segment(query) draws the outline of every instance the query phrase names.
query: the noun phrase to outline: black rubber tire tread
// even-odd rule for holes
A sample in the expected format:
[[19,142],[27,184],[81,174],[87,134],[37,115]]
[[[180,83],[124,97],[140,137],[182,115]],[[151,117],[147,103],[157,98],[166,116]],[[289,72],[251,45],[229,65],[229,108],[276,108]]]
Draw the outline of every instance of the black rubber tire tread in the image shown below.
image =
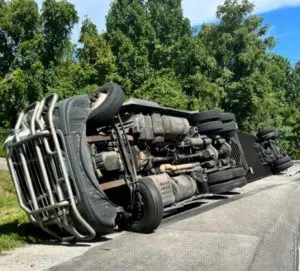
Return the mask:
[[89,96],[91,97],[97,93],[106,93],[107,95],[103,103],[96,108],[92,111],[91,112],[88,119],[88,125],[100,125],[109,123],[119,111],[123,103],[125,98],[124,93],[120,86],[118,84],[112,83],[106,83],[92,92]]
[[236,178],[244,177],[246,174],[246,173],[245,169],[241,167],[236,167],[238,168],[234,168],[232,169],[233,173],[233,177]]
[[292,161],[292,158],[289,156],[287,155],[283,157],[274,161],[273,163],[275,167],[276,167],[287,162]]
[[162,219],[163,215],[163,204],[162,197],[158,189],[155,185],[151,179],[146,178],[141,180],[139,184],[140,188],[140,192],[142,196],[144,203],[144,215],[141,220],[136,221],[130,226],[130,230],[135,232],[144,233],[150,233],[154,231],[159,225]]
[[235,115],[233,113],[225,112],[223,113],[222,114],[221,112],[220,117],[223,123],[232,122],[232,121],[236,121]]
[[233,122],[223,123],[223,127],[221,131],[219,132],[222,133],[227,133],[236,131],[237,129],[236,123],[232,121]]
[[220,120],[220,113],[214,110],[209,110],[211,111],[206,111],[195,113],[194,114],[190,116],[189,120],[193,126],[194,125],[201,123],[215,121]]
[[226,169],[228,170],[224,170],[215,172],[208,174],[208,182],[209,184],[213,184],[223,182],[234,178],[233,171],[232,169]]
[[241,187],[247,184],[247,181],[245,177],[240,178],[234,179],[233,179],[227,182],[222,183],[209,186],[209,189],[210,193],[217,194],[228,192],[229,192],[235,189],[236,188]]
[[278,136],[276,132],[271,132],[269,133],[264,135],[260,138],[262,141],[266,141],[272,139],[276,139]]
[[215,121],[212,121],[204,123],[198,124],[197,127],[199,132],[204,134],[209,133],[217,132],[221,131],[223,127],[223,123],[219,120]]
[[267,128],[259,132],[258,132],[256,136],[259,138],[266,134],[267,134],[271,132],[275,132],[275,129],[270,127],[271,128]]
[[279,173],[293,166],[294,165],[293,161],[289,161],[287,162],[282,164],[274,168],[274,171],[277,173]]

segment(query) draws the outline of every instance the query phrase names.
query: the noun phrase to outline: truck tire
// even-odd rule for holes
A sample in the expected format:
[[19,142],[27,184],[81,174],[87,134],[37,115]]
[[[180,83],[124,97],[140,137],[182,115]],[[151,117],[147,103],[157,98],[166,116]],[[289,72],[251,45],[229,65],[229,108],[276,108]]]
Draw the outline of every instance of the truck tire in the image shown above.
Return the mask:
[[[120,86],[114,83],[107,83],[93,91],[89,96],[91,101],[91,111],[88,120],[88,125],[93,126],[97,126],[110,123],[111,121],[118,113],[123,103],[125,98],[124,93]],[[105,96],[100,94],[107,94]]]
[[237,129],[236,123],[232,121],[232,122],[223,123],[223,127],[221,131],[219,132],[222,133],[227,133],[236,131]]
[[267,128],[263,130],[259,132],[258,132],[256,136],[258,137],[256,138],[260,138],[265,135],[271,132],[275,132],[275,129],[273,128]]
[[246,174],[246,173],[245,169],[241,167],[236,167],[238,168],[234,168],[232,169],[233,175],[233,177],[236,178],[244,177]]
[[226,169],[228,170],[219,171],[208,174],[208,183],[211,184],[220,183],[234,178],[233,173],[233,169]]
[[247,181],[245,177],[241,177],[243,178],[239,178],[231,180],[227,182],[222,183],[209,186],[209,189],[210,193],[217,194],[228,192],[229,192],[236,188],[241,187],[247,184]]
[[260,137],[261,141],[266,141],[272,139],[276,139],[278,136],[276,132],[274,131],[269,133],[268,133],[262,136],[261,135],[261,139]]
[[212,121],[199,124],[197,126],[199,132],[204,134],[208,133],[213,133],[221,131],[223,127],[223,123],[219,120],[215,121]]
[[163,204],[162,197],[159,191],[155,185],[152,180],[146,178],[141,180],[139,184],[140,192],[144,205],[142,208],[142,215],[141,219],[134,221],[130,228],[131,231],[142,233],[150,233],[154,231],[159,225],[162,219],[163,215]]
[[293,166],[294,165],[293,161],[289,161],[287,162],[282,164],[277,166],[277,167],[274,168],[275,173],[279,173]]
[[289,156],[287,155],[283,157],[274,161],[273,163],[275,167],[276,167],[287,162],[291,161],[293,159]]
[[220,117],[223,123],[226,123],[234,121],[235,122],[236,120],[235,115],[233,113],[225,112],[223,113],[222,114],[221,112]]
[[209,110],[211,111],[205,111],[192,114],[189,120],[192,125],[195,125],[200,123],[216,121],[220,120],[220,113],[214,110]]

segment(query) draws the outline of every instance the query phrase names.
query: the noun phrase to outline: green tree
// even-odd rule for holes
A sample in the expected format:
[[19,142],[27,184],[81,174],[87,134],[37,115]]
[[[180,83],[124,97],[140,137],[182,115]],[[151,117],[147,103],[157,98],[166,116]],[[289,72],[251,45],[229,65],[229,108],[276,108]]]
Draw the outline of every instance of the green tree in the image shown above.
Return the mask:
[[42,33],[44,37],[45,41],[44,53],[43,58],[43,65],[46,67],[50,67],[52,61],[55,65],[66,56],[66,54],[70,53],[72,49],[70,38],[71,31],[73,27],[78,21],[78,17],[77,13],[73,4],[69,3],[65,0],[60,1],[52,0],[46,0],[43,2],[41,18],[42,17],[43,30]]
[[1,94],[0,96],[1,114],[0,112],[1,127],[5,127],[9,126],[15,122],[17,117],[16,113],[22,110],[27,101],[27,86],[25,74],[22,70],[18,68],[18,69],[14,70],[11,74],[6,76],[0,83]]
[[181,109],[187,109],[187,98],[183,92],[181,86],[176,78],[176,75],[170,71],[166,70],[165,71],[155,72],[148,78],[140,88],[136,90],[135,95],[138,98],[146,99],[154,101],[158,103],[163,106]]
[[219,68],[215,59],[209,52],[200,37],[192,37],[192,40],[185,44],[186,50],[179,60],[177,67],[181,70],[177,71],[181,79],[183,88],[189,99],[189,109],[194,110],[203,110],[220,108],[220,102],[225,96],[224,88],[223,85],[228,81],[225,79],[231,76],[231,74],[224,71],[219,73]]
[[[254,5],[247,0],[240,2],[236,0],[226,0],[224,5],[218,7],[217,12],[218,23],[203,26],[199,36],[202,41],[209,52],[216,60],[218,67],[218,77],[222,79],[224,71],[231,77],[225,76],[226,82],[220,82],[224,89],[225,95],[222,101],[222,107],[227,111],[235,112],[241,128],[252,132],[256,131],[259,125],[263,126],[267,122],[272,122],[270,111],[277,110],[276,97],[271,94],[272,90],[272,85],[267,73],[267,60],[266,55],[268,50],[274,45],[274,41],[272,37],[266,37],[268,27],[263,25],[263,21],[260,17],[252,15]],[[268,109],[262,106],[268,104]]]
[[297,100],[297,94],[295,86],[294,75],[294,71],[292,66],[289,60],[279,55],[273,53],[269,53],[267,57],[268,64],[267,69],[268,76],[272,83],[272,89],[276,94],[278,98],[282,101],[286,100],[289,103],[295,103]]
[[38,11],[38,7],[36,2],[32,0],[15,0],[10,2],[0,1],[0,76],[4,77],[3,76],[11,70],[14,62],[16,52],[20,43],[25,42],[32,39],[36,33],[38,25],[39,16]]
[[149,19],[149,14],[145,6],[144,1],[138,0],[115,0],[112,4],[107,16],[107,31],[106,36],[111,46],[113,52],[116,58],[117,70],[119,75],[123,78],[128,78],[127,88],[124,89],[128,94],[132,94],[135,89],[139,88],[150,75],[151,71],[149,60],[149,51],[148,49],[154,37],[154,32]]
[[95,25],[87,18],[83,21],[79,41],[79,49],[69,40],[73,26],[79,21],[74,5],[66,1],[45,0],[40,13],[35,1],[29,0],[0,1],[0,126],[9,126],[14,124],[17,114],[23,107],[50,92],[55,92],[62,98],[76,94],[87,93],[97,86],[111,80],[121,84],[128,95],[156,101],[163,105],[182,109],[201,110],[217,108],[235,113],[241,129],[254,133],[260,128],[271,126],[277,127],[282,138],[284,146],[294,155],[298,156],[300,130],[299,126],[300,88],[300,62],[293,68],[287,59],[270,52],[275,40],[267,35],[268,27],[264,25],[261,17],[253,15],[254,5],[247,0],[227,0],[217,9],[217,23],[205,24],[198,35],[192,32],[189,20],[183,16],[181,0],[114,0],[107,16],[107,33],[99,33]]
[[186,53],[192,42],[192,29],[189,20],[184,17],[183,13],[181,0],[148,0],[146,6],[146,7],[149,12],[149,18],[151,26],[152,26],[154,35],[149,47],[149,61],[153,69],[156,70],[171,68],[180,72],[182,67],[178,67],[180,60]]
[[146,84],[153,79],[153,74],[165,73],[167,69],[170,77],[175,73],[176,75],[175,80],[180,80],[176,83],[182,85],[186,76],[186,71],[189,60],[185,59],[189,49],[194,45],[190,23],[188,19],[184,18],[182,10],[181,0],[166,0],[162,1],[152,0],[147,1],[133,0],[116,0],[113,3],[107,17],[107,32],[106,36],[116,57],[117,72],[119,76],[119,80],[124,83],[126,92],[130,95],[135,95],[135,90],[143,88],[143,84]]
[[101,85],[109,78],[116,73],[115,57],[113,54],[109,44],[108,44],[103,35],[99,34],[95,25],[87,18],[83,22],[80,35],[79,41],[83,47],[77,50],[77,55],[81,66],[87,73],[86,84],[92,84]]
[[67,80],[67,78],[60,75],[59,73],[63,74],[63,69],[58,69],[58,66],[63,64],[72,60],[72,54],[73,46],[70,41],[70,37],[71,29],[78,20],[76,11],[73,5],[65,1],[46,0],[43,4],[42,12],[40,15],[36,1],[31,0],[13,0],[8,2],[0,1],[0,61],[0,90],[2,114],[2,126],[5,119],[5,125],[13,125],[17,116],[17,112],[26,105],[42,97],[50,90],[55,90],[54,86],[57,84],[57,80]]
[[290,96],[289,102],[294,102],[298,107],[299,109],[300,105],[300,61],[298,62],[297,62],[293,71],[293,76],[295,88],[294,87],[294,92],[287,96]]
[[300,158],[300,114],[299,110],[300,106],[300,62],[297,62],[292,72],[292,79],[291,76],[291,68],[283,69],[285,71],[287,70],[289,80],[288,85],[292,84],[292,86],[287,88],[286,93],[286,98],[287,104],[285,114],[285,118],[283,124],[279,129],[283,144],[288,151],[289,154],[293,155],[294,158]]

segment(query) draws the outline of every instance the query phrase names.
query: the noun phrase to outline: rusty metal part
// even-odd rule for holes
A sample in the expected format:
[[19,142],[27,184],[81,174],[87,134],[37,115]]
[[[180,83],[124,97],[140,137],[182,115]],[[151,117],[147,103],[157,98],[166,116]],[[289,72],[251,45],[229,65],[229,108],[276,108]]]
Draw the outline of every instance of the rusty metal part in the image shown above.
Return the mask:
[[122,186],[126,184],[124,180],[122,179],[118,180],[117,180],[104,183],[100,184],[101,189],[104,191],[108,190]]
[[87,138],[87,142],[90,143],[98,142],[103,141],[108,141],[112,140],[111,136],[98,135],[94,135],[92,136],[88,136]]
[[201,166],[201,164],[199,163],[191,163],[187,164],[176,165],[166,164],[162,164],[160,167],[160,172],[163,173],[179,171],[190,169]]
[[[98,135],[95,135],[91,136],[87,136],[87,141],[88,143],[92,143],[106,141],[111,141],[113,140],[111,136]],[[132,136],[128,135],[127,136],[127,137],[129,141],[133,141],[135,139]]]

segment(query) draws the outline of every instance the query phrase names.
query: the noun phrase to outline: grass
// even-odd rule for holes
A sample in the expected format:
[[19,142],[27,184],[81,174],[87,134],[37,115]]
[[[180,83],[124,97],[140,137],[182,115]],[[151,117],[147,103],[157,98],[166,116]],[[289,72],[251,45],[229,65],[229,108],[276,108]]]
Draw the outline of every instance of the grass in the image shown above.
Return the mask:
[[21,209],[18,204],[13,184],[7,171],[0,170],[0,255],[6,251],[29,243],[36,243],[43,239],[44,240],[46,234],[41,230],[29,222],[26,214]]
[[0,133],[0,157],[4,157],[5,155],[4,144],[6,137],[6,136]]

